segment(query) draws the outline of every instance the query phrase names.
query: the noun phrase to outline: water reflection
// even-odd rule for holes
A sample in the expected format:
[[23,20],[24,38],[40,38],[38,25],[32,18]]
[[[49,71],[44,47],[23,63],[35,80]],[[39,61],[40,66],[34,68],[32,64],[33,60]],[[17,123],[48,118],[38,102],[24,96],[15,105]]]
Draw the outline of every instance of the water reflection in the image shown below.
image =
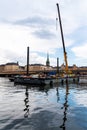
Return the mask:
[[56,88],[57,94],[56,92],[57,98],[57,102],[60,100],[58,87]]
[[26,86],[25,96],[24,103],[25,101],[25,106],[24,110],[25,112],[24,117],[27,118],[29,114],[29,96],[28,87]]
[[49,90],[53,88],[53,85],[47,85],[43,86],[39,86],[38,89],[39,91],[47,93],[46,94],[47,97],[48,95]]
[[66,125],[65,125],[67,118],[67,110],[69,105],[68,104],[68,98],[69,90],[68,81],[66,84],[66,88],[65,101],[62,108],[60,109],[64,109],[63,115],[64,113],[63,122],[61,126],[60,124],[60,128],[63,128],[61,129],[66,130]]
[[[59,84],[56,85],[56,83],[53,87],[47,86],[43,86],[45,87],[39,86],[35,87],[22,85],[16,85],[16,86],[6,78],[0,78],[0,126],[0,130],[71,130],[69,129],[76,130],[87,130],[87,101],[86,103],[87,95],[87,84],[70,84],[69,82],[69,86],[64,84],[63,85]],[[68,107],[69,109],[69,114],[68,111]],[[25,118],[23,117],[27,117],[27,119]],[[61,107],[62,104],[62,109]]]

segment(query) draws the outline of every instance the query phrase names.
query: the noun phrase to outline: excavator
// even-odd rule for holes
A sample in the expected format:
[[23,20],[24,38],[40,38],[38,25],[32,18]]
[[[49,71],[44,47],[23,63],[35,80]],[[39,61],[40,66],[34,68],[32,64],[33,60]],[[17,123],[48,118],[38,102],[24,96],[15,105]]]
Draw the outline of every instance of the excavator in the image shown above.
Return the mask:
[[65,47],[64,39],[62,26],[60,13],[59,6],[58,2],[57,5],[56,3],[57,7],[59,19],[60,28],[62,41],[63,47],[64,56],[65,66],[65,71],[68,76],[69,71],[68,67],[67,54]]

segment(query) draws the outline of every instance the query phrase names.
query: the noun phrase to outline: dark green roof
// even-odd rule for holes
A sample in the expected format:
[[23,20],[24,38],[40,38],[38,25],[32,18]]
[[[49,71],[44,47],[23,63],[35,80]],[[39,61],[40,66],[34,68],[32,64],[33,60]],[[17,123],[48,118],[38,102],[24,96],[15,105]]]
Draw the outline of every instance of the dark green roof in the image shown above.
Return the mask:
[[18,63],[12,62],[10,63],[5,64],[7,65],[18,65]]

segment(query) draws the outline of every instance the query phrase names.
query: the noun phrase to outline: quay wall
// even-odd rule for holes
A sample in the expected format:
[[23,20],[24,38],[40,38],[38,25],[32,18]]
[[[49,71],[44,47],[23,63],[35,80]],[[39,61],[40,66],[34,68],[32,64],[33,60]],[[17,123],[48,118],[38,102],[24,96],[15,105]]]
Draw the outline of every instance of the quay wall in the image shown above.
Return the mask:
[[[26,75],[28,73],[25,71],[4,71],[0,72],[0,77],[4,77],[9,76],[7,77],[14,75]],[[43,71],[39,70],[41,71],[38,70],[36,71],[29,71],[29,75],[30,74],[42,73],[42,72],[46,73],[54,71],[57,72],[56,70],[44,70],[46,71],[42,70]],[[87,75],[87,70],[80,70],[78,71],[76,70],[71,71],[75,74],[83,75]],[[60,71],[59,73],[61,73]]]

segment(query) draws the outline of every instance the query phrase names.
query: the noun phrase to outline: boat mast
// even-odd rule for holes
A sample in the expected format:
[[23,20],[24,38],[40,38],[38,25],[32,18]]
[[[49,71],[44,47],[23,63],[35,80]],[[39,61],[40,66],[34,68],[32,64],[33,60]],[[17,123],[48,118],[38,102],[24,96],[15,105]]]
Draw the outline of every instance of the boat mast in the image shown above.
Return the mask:
[[29,47],[27,47],[27,75],[29,75]]
[[67,57],[67,53],[65,49],[65,45],[64,40],[63,32],[61,20],[60,12],[59,8],[59,4],[57,2],[56,6],[57,4],[57,7],[59,19],[60,28],[62,41],[63,47],[64,56],[65,64],[65,70],[68,75],[68,66]]

